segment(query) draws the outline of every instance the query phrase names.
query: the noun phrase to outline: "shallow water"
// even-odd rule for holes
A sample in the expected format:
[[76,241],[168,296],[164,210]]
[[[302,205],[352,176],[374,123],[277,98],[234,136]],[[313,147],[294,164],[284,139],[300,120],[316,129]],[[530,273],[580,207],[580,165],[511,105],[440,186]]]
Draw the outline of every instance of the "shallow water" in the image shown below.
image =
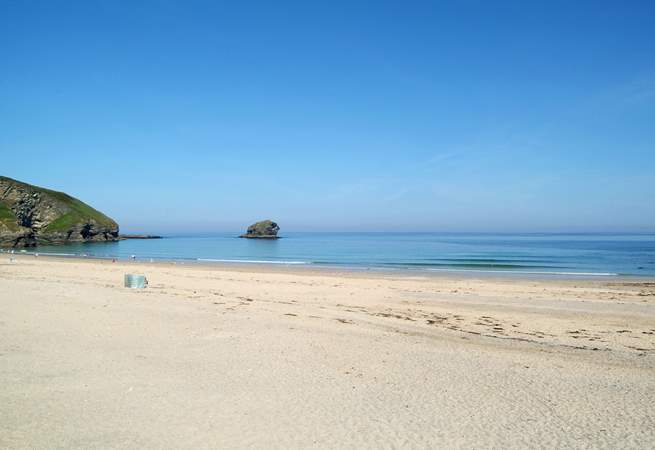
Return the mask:
[[428,271],[546,274],[560,275],[581,274],[596,276],[632,275],[655,276],[655,234],[484,234],[462,233],[326,233],[292,232],[283,234],[283,240],[260,240],[238,239],[236,233],[218,233],[211,236],[171,236],[156,240],[129,240],[111,243],[79,244],[60,246],[43,246],[28,252],[77,256],[82,254],[95,257],[128,258],[134,255],[139,259],[151,259],[284,264],[307,264],[350,267],[363,267]]

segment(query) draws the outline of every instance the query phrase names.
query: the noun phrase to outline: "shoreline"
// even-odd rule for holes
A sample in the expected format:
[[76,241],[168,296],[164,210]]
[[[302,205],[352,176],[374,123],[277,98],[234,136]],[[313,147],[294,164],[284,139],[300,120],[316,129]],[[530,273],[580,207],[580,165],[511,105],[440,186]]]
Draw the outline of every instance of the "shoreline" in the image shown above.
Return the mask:
[[511,279],[567,281],[588,280],[611,281],[655,282],[655,275],[642,275],[611,273],[525,271],[517,270],[449,269],[401,267],[360,266],[354,265],[322,264],[303,262],[230,260],[197,258],[193,259],[145,258],[136,257],[136,259],[89,255],[58,253],[45,253],[34,251],[19,251],[12,253],[5,249],[1,249],[0,256],[27,258],[46,258],[64,261],[70,260],[83,261],[113,261],[134,264],[170,265],[177,266],[226,268],[265,271],[310,272],[314,271],[326,274],[379,274],[383,276],[451,278],[473,279],[477,278],[486,279]]

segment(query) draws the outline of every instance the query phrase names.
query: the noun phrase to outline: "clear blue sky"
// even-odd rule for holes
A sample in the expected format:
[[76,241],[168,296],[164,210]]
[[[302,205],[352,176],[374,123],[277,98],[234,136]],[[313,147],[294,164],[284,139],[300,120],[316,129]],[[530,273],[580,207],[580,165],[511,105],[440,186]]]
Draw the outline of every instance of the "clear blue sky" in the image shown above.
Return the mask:
[[73,194],[115,218],[125,231],[151,232],[237,230],[259,218],[274,218],[287,230],[552,231],[655,230],[655,1],[542,1],[367,2],[71,1],[0,1],[0,174]]

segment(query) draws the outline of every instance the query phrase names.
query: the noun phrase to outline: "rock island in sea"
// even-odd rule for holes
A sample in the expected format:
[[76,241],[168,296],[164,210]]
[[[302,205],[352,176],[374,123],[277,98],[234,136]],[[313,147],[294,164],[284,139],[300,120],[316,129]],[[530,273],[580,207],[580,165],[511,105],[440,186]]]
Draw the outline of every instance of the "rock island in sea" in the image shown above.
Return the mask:
[[279,237],[277,234],[280,228],[279,228],[278,224],[270,220],[264,220],[255,223],[249,226],[246,233],[238,236],[242,238],[261,239],[278,239]]

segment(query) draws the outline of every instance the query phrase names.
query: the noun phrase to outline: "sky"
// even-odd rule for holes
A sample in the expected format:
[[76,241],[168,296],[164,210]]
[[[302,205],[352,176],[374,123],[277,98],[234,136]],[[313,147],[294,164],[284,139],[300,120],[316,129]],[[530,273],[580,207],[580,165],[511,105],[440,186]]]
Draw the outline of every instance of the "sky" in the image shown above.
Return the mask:
[[0,175],[70,193],[114,218],[125,232],[202,232],[239,230],[258,219],[272,218],[286,231],[469,231],[508,232],[655,231],[655,1],[441,1],[299,2],[141,1],[0,1]]

